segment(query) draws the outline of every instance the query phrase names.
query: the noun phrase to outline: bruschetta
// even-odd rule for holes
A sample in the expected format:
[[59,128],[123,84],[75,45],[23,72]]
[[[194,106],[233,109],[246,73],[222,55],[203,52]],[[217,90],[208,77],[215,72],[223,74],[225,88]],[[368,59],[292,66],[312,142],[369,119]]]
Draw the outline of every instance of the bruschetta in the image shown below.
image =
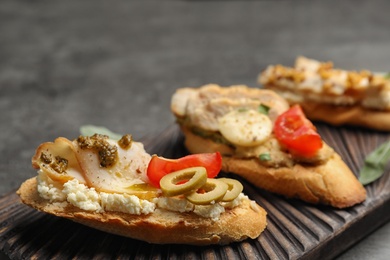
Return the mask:
[[366,191],[353,173],[338,154],[322,140],[315,127],[307,118],[299,106],[290,107],[288,102],[282,97],[270,90],[251,88],[243,85],[224,87],[214,84],[210,84],[197,88],[180,88],[172,95],[171,109],[177,120],[185,137],[184,144],[190,153],[221,152],[223,159],[222,170],[239,175],[258,187],[291,198],[298,198],[310,203],[318,203],[330,205],[337,208],[349,207],[364,201],[366,197]]
[[62,137],[58,138],[53,142],[41,143],[32,159],[32,166],[38,170],[38,175],[24,182],[17,192],[22,202],[38,210],[61,217],[110,233],[159,244],[186,244],[197,245],[226,244],[250,238],[257,238],[266,227],[266,211],[243,193],[243,186],[236,180],[225,178],[215,178],[220,171],[222,161],[219,153],[195,155],[173,160],[149,154],[145,151],[142,143],[133,141],[130,135],[125,135],[119,140],[112,140],[107,136],[96,134],[92,136],[82,136],[72,141]]

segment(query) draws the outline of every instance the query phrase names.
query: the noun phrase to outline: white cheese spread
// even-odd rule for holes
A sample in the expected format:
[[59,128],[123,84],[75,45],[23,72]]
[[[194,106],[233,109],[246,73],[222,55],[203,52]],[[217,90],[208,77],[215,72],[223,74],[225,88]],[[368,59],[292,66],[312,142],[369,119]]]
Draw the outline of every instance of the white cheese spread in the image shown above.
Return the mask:
[[115,194],[105,193],[101,192],[101,203],[103,207],[106,211],[116,211],[123,212],[136,215],[152,213],[155,209],[156,205],[148,200],[139,199],[136,195],[119,194],[113,193]]
[[75,179],[65,183],[64,186],[63,192],[66,196],[68,202],[73,205],[84,210],[91,211],[101,212],[103,209],[100,202],[100,197],[98,192],[93,188],[89,188],[83,184],[81,184]]
[[66,196],[62,191],[62,185],[58,183],[53,181],[41,170],[38,173],[37,180],[38,184],[37,188],[39,193],[41,197],[52,202],[55,201],[64,201],[66,200]]
[[40,196],[52,202],[67,202],[74,206],[87,211],[99,212],[112,211],[120,212],[137,215],[153,213],[156,208],[182,213],[185,212],[192,212],[198,215],[206,218],[210,218],[214,221],[217,221],[222,213],[225,212],[225,208],[233,208],[239,205],[243,199],[248,197],[241,193],[236,199],[231,202],[221,202],[210,205],[195,205],[183,198],[175,197],[160,197],[156,198],[151,201],[140,199],[137,196],[128,194],[99,192],[81,183],[76,178],[65,183],[62,188],[60,184],[53,181],[40,170],[38,177],[38,191]]
[[187,212],[193,212],[198,215],[206,218],[210,218],[214,221],[217,221],[222,213],[225,212],[225,208],[233,208],[240,205],[241,201],[244,199],[248,199],[248,197],[242,193],[237,197],[237,198],[230,202],[222,202],[216,203],[209,205],[195,205],[184,199],[177,197],[161,197],[154,200],[157,206],[157,207],[168,210],[173,211],[182,212],[180,213]]

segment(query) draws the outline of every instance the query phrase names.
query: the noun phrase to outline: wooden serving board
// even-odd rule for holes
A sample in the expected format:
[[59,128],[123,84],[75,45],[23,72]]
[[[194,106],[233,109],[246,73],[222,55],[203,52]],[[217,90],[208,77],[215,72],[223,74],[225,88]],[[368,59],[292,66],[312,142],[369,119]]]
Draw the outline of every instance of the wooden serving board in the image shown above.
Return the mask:
[[[180,259],[304,259],[330,259],[341,253],[390,219],[390,169],[380,179],[366,187],[368,196],[364,203],[350,208],[341,210],[326,206],[317,206],[271,194],[256,188],[242,179],[245,193],[252,199],[257,201],[268,213],[268,227],[259,238],[225,246],[209,246],[201,247],[182,245],[155,245],[102,232],[68,220],[41,213],[20,203],[18,196],[13,192],[0,199],[0,249],[12,258],[59,259]],[[367,154],[379,145],[390,138],[390,134],[351,128],[336,128],[321,124],[317,124],[318,129],[324,140],[338,152],[355,173],[359,171]],[[171,126],[158,135],[142,140],[148,152],[172,158],[176,158],[187,154],[183,144],[183,137],[176,126]]]

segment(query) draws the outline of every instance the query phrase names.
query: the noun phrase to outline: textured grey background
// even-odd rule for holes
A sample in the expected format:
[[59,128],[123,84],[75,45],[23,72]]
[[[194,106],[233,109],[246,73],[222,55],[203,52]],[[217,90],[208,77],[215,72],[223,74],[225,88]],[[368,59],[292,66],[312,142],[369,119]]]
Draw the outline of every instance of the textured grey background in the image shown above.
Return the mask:
[[[0,196],[12,191],[25,179],[35,175],[35,171],[30,167],[30,159],[39,144],[59,136],[74,138],[78,136],[80,126],[86,124],[103,125],[118,133],[132,133],[135,138],[157,133],[174,122],[169,109],[170,97],[176,88],[214,83],[223,85],[244,84],[255,87],[257,74],[269,64],[279,63],[291,66],[297,55],[333,61],[337,67],[358,70],[390,71],[390,1],[155,1],[73,1],[1,1],[0,9]],[[344,254],[339,259],[386,259],[390,253],[390,223]]]

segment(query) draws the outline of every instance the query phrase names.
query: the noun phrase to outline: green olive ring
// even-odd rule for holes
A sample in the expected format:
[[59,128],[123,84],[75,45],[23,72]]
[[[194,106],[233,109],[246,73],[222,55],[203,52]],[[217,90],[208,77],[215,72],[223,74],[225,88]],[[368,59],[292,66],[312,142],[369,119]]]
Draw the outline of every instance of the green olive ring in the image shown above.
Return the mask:
[[228,183],[228,190],[222,199],[223,202],[228,202],[232,201],[239,196],[239,195],[243,190],[243,185],[238,181],[233,179],[227,178],[221,178],[217,180],[219,180],[225,182],[227,185]]
[[170,197],[188,193],[201,187],[206,183],[207,179],[207,173],[205,167],[192,167],[170,173],[164,176],[160,181],[160,186],[162,191],[165,196]]
[[228,184],[224,182],[217,179],[214,179],[208,178],[206,183],[200,188],[205,191],[203,192],[205,193],[198,193],[199,189],[194,191],[186,196],[186,199],[192,203],[198,205],[206,205],[211,204],[214,202],[219,202],[225,195],[228,189]]

